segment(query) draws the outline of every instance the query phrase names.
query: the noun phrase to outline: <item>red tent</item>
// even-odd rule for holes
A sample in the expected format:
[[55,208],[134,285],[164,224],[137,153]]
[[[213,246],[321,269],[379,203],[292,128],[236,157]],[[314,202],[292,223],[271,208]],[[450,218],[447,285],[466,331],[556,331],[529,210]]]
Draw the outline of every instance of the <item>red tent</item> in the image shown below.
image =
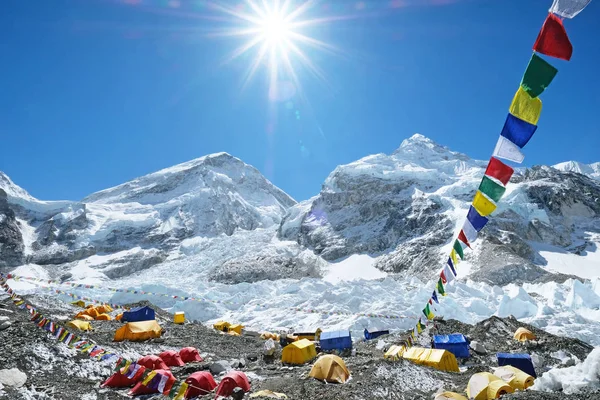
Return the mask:
[[183,366],[185,365],[180,356],[178,352],[172,351],[165,351],[161,353],[160,353],[159,357],[163,360],[166,365],[170,367],[175,366]]
[[131,379],[124,375],[119,372],[114,373],[113,375],[109,377],[106,381],[102,383],[101,387],[113,387],[118,388],[131,387],[141,380],[141,378],[146,368],[141,366],[135,375]]
[[236,387],[240,387],[244,392],[249,392],[251,388],[250,384],[247,377],[243,372],[239,371],[231,371],[227,373],[221,381],[217,389],[215,399],[219,396],[227,397],[227,396],[231,395],[233,391]]
[[202,396],[210,392],[218,386],[210,373],[205,371],[200,371],[192,374],[188,377],[185,381],[189,386],[185,394],[185,399],[193,398],[198,396]]
[[163,360],[163,359],[155,355],[148,355],[139,359],[137,363],[146,367],[152,370],[165,369],[170,369],[167,365]]
[[[132,396],[148,394],[161,393],[168,393],[171,389],[176,381],[176,378],[172,374],[170,370],[160,369],[156,371],[157,375],[147,384],[147,386],[142,385],[141,381],[136,384],[129,392],[128,395]],[[161,392],[159,389],[159,383],[161,378],[158,374],[167,376],[167,380]]]
[[197,349],[193,347],[185,347],[180,350],[179,354],[181,358],[182,361],[186,363],[191,362],[199,362],[203,361],[203,360],[199,353]]

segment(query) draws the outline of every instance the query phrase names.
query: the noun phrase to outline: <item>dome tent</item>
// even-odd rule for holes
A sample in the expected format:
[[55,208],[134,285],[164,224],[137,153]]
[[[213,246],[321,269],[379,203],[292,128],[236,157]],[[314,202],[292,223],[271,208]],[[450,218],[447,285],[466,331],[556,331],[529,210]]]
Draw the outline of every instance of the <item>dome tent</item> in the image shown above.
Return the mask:
[[154,370],[165,369],[165,370],[169,369],[169,368],[161,358],[155,355],[148,355],[141,358],[137,361],[137,363],[149,369]]
[[137,371],[132,378],[129,378],[125,375],[118,371],[112,375],[105,381],[101,385],[101,387],[109,387],[120,388],[131,387],[140,381],[146,369],[145,367],[140,365]]
[[486,372],[481,372],[473,375],[469,380],[466,392],[469,399],[480,400],[496,399],[505,394],[514,392],[514,389],[501,379],[494,375]]
[[322,355],[315,363],[311,369],[309,376],[316,379],[332,383],[345,383],[350,376],[350,374],[343,360],[339,357],[335,355]]
[[126,324],[117,330],[113,340],[117,342],[125,340],[136,341],[144,341],[153,338],[157,338],[161,336],[162,329],[154,319],[153,321],[131,322]]
[[173,350],[169,350],[163,352],[159,354],[159,356],[164,362],[167,366],[172,367],[177,367],[184,366],[185,364],[182,360],[178,352],[172,351]]
[[209,372],[205,371],[198,371],[190,375],[185,381],[189,386],[185,394],[185,399],[190,399],[196,397],[205,395],[213,391],[217,386],[217,385],[213,377]]
[[240,387],[244,392],[249,392],[251,389],[251,387],[247,377],[243,372],[239,371],[231,371],[225,375],[219,384],[216,391],[216,397],[220,396],[227,397],[231,394],[236,387]]
[[180,350],[179,354],[181,358],[181,359],[184,363],[195,362],[202,362],[203,360],[199,353],[199,352],[196,348],[192,347],[185,347]]
[[[170,370],[155,370],[156,374],[145,386],[142,381],[139,382],[127,393],[131,396],[159,393],[165,393],[170,391],[176,381],[176,379],[173,375]],[[163,375],[166,378],[163,384],[161,385]]]

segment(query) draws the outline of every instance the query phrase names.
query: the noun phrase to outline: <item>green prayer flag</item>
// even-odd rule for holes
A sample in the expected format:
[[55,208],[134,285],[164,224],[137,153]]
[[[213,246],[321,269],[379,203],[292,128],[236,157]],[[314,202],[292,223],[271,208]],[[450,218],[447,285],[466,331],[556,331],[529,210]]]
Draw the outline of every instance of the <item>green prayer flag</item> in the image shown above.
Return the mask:
[[479,187],[479,190],[492,200],[497,203],[501,198],[506,191],[505,187],[495,182],[487,176],[484,176]]
[[422,330],[426,328],[426,325],[422,323],[420,319],[419,318],[418,324],[421,328]]
[[521,82],[522,88],[533,98],[538,97],[551,83],[558,71],[558,70],[542,58],[535,54],[533,54]]
[[464,258],[463,248],[457,238],[454,243],[453,248],[459,256],[462,261]]
[[441,281],[441,277],[438,281],[437,285],[437,289],[438,293],[442,295],[442,296],[446,296],[445,291],[442,280]]

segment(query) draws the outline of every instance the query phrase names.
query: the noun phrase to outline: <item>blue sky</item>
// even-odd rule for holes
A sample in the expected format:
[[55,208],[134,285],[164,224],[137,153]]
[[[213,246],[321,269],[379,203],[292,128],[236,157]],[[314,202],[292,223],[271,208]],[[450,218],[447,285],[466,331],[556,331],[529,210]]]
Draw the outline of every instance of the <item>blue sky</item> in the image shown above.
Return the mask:
[[[324,0],[309,12],[310,17],[356,16],[301,31],[344,50],[343,58],[305,47],[306,55],[324,71],[329,87],[299,67],[298,74],[308,103],[297,94],[278,102],[269,102],[267,70],[263,68],[243,91],[240,85],[252,53],[222,66],[221,60],[243,42],[238,38],[210,38],[205,32],[222,27],[224,22],[201,17],[215,14],[198,1],[134,0],[4,0],[0,20],[0,140],[0,169],[36,197],[43,199],[80,199],[86,195],[150,172],[214,152],[226,151],[257,167],[273,182],[300,201],[318,193],[326,176],[337,166],[374,153],[390,153],[416,131],[444,145],[479,159],[489,158],[531,53],[531,48],[552,1],[546,0],[408,0],[392,2],[387,0]],[[544,108],[537,133],[525,148],[525,165],[550,164],[573,159],[587,163],[600,161],[600,80],[597,73],[600,62],[600,2],[594,1],[577,18],[564,22],[575,50],[571,62],[549,59],[560,71],[549,89],[542,96]]]

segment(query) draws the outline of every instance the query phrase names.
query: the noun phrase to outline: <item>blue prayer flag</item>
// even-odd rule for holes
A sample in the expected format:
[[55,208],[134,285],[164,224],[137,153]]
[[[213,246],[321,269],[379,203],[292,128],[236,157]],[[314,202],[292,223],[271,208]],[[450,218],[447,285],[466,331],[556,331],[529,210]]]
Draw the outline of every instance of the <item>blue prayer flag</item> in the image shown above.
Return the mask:
[[501,132],[501,135],[516,145],[520,148],[523,148],[528,142],[536,131],[537,126],[520,119],[516,117],[509,113],[504,126]]
[[467,219],[475,229],[478,233],[486,225],[489,220],[485,217],[480,215],[478,211],[471,205],[469,210],[468,212]]

